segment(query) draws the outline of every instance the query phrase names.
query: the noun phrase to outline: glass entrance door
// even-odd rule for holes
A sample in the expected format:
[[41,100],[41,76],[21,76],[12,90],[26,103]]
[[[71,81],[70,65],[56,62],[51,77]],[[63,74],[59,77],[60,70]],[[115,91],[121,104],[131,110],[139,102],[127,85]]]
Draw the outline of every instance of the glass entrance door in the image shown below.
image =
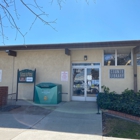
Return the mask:
[[85,92],[86,96],[86,100],[89,101],[96,100],[96,97],[99,91],[99,85],[100,87],[99,80],[99,68],[87,68],[86,71],[86,79],[87,83],[86,94]]
[[72,92],[73,99],[78,100],[84,100],[85,96],[85,69],[83,68],[73,68],[73,78],[72,76],[73,80],[72,78],[73,82],[73,94]]
[[73,81],[72,88],[72,100],[87,101],[96,101],[96,96],[100,89],[100,68],[97,66],[91,66],[93,67],[89,66],[83,67],[73,66],[72,71],[73,72],[72,75],[72,83]]

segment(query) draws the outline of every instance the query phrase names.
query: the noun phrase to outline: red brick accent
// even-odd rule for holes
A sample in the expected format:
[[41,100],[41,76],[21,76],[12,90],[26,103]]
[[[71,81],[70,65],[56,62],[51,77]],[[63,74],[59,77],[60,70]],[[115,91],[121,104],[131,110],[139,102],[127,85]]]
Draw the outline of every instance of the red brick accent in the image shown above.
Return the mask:
[[104,111],[108,113],[109,114],[114,115],[120,117],[121,117],[132,120],[132,121],[136,121],[136,122],[140,123],[140,117],[134,116],[128,114],[115,111],[109,110]]
[[7,104],[7,100],[8,92],[8,87],[4,86],[1,86],[0,89],[0,107]]

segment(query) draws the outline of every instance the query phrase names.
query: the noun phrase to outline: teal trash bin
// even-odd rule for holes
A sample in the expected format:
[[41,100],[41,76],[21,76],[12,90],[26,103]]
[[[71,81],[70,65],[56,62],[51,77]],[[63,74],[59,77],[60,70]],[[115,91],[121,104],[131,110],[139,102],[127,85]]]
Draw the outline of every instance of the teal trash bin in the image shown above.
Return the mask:
[[61,95],[62,91],[62,86],[60,84],[50,83],[40,83],[35,86],[35,91],[34,102],[40,104],[57,104],[61,102],[62,100],[62,93]]

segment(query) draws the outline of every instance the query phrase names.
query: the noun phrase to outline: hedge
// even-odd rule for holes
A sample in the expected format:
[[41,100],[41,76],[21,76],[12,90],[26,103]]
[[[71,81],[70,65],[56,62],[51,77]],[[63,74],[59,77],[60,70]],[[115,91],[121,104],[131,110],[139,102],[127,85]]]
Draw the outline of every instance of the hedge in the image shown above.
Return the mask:
[[97,97],[97,102],[100,108],[103,109],[107,109],[121,112],[129,114],[136,116],[139,116],[140,118],[140,92],[136,93],[135,93],[131,90],[125,90],[122,94],[110,93],[99,93]]

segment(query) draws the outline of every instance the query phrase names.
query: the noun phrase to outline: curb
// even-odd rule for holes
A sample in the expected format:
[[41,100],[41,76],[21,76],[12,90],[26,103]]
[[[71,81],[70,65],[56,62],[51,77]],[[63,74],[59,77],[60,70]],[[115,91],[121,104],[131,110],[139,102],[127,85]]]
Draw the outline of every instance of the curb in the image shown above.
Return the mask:
[[103,112],[108,114],[111,115],[122,118],[133,121],[139,123],[140,123],[140,117],[134,116],[124,113],[111,110],[102,110]]

